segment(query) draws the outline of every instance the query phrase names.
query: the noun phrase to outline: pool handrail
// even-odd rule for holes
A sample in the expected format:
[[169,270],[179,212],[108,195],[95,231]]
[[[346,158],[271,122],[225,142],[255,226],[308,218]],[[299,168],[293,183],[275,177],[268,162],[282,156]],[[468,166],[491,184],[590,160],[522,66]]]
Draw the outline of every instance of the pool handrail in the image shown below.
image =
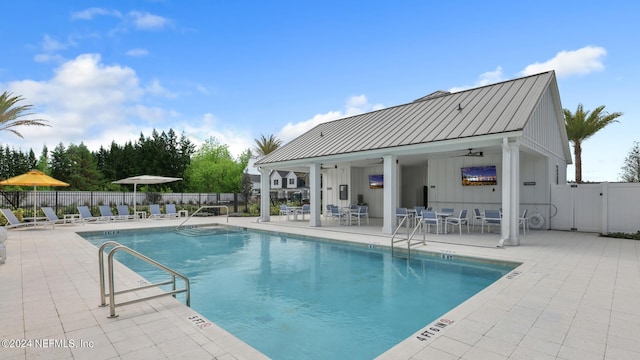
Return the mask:
[[202,210],[206,208],[222,208],[226,209],[226,221],[228,224],[229,214],[229,210],[228,206],[224,205],[204,205],[206,206],[202,206],[190,215],[181,223],[174,229],[177,230],[181,227],[190,219]]
[[[185,304],[190,307],[190,283],[188,278],[180,273],[140,253],[115,241],[107,241],[100,246],[99,251],[99,272],[101,300],[101,306],[106,306],[106,296],[109,296],[110,318],[114,318],[118,316],[115,312],[115,306],[122,306],[139,302],[164,296],[170,295],[174,296],[180,293],[186,293]],[[160,269],[165,271],[171,275],[171,279],[163,282],[146,285],[130,289],[123,290],[116,292],[114,288],[113,257],[117,251],[124,251]],[[164,292],[160,294],[152,295],[116,304],[115,299],[115,295],[156,287],[172,284],[172,291]],[[115,246],[108,252],[108,276],[109,292],[105,294],[104,271],[104,260],[103,251],[108,246]],[[176,277],[181,278],[185,284],[185,289],[176,289]]]

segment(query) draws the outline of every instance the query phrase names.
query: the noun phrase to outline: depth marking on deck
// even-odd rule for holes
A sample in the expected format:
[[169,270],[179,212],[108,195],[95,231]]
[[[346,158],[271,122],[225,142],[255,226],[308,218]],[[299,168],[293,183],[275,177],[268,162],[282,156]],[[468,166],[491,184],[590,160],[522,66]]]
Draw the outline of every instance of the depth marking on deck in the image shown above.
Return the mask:
[[193,315],[186,318],[192,322],[192,324],[193,324],[201,329],[204,329],[213,325],[211,323],[197,315]]
[[446,318],[442,318],[429,325],[416,335],[416,339],[422,341],[426,341],[430,340],[444,330],[454,323],[454,321]]
[[511,273],[507,274],[506,278],[509,279],[513,279],[522,273],[519,271],[512,271]]

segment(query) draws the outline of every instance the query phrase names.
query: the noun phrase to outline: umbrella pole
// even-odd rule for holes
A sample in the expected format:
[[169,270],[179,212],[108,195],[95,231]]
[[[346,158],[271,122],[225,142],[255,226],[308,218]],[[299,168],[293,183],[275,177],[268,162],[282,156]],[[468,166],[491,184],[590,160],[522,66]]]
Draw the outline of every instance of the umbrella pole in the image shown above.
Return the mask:
[[136,197],[136,190],[137,184],[134,183],[133,201],[134,214],[137,218],[136,209],[136,202],[137,204]]
[[34,226],[38,225],[37,224],[36,209],[37,200],[36,202],[36,185],[34,185],[34,197],[33,202],[34,200],[33,211],[34,209],[33,214]]

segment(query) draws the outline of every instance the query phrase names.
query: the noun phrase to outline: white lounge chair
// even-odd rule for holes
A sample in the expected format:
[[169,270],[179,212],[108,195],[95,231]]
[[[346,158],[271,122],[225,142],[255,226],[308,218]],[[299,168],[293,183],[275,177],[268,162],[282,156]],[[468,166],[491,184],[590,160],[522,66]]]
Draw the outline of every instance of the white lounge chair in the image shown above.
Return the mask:
[[529,229],[528,213],[528,209],[524,209],[524,210],[520,218],[519,219],[519,226],[521,225],[523,230],[523,234],[526,234]]
[[137,218],[138,217],[130,213],[128,205],[118,205],[117,208],[118,216],[117,214],[117,219],[126,220],[132,220]]
[[91,221],[106,220],[99,217],[96,217],[92,215],[90,210],[88,206],[77,206],[78,211],[80,215],[81,221]]
[[100,218],[102,220],[115,220],[119,218],[113,214],[111,209],[110,206],[104,205],[99,205],[99,210],[101,215]]
[[149,218],[159,219],[160,218],[165,218],[165,214],[162,213],[159,205],[157,204],[151,204],[149,205],[150,209],[150,214]]
[[175,204],[165,204],[165,217],[179,217],[179,213],[177,212]]
[[13,212],[9,209],[7,208],[3,208],[5,209],[0,209],[0,211],[7,221],[6,228],[14,228],[26,226],[32,226],[37,224],[39,225],[44,223],[41,223],[20,222]]
[[47,219],[48,223],[55,227],[55,224],[60,223],[64,223],[64,220],[59,218],[53,209],[54,208],[48,207],[43,207],[41,208]]

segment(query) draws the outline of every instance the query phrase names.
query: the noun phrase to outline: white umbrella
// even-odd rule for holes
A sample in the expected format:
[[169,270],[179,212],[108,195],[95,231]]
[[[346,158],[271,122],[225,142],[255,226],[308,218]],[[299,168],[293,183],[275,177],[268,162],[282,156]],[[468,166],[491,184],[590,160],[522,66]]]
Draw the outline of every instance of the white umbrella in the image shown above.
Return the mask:
[[182,178],[167,177],[159,176],[145,175],[141,175],[118,180],[112,183],[119,184],[134,184],[133,204],[134,202],[134,215],[136,212],[136,189],[138,184],[158,184],[172,182],[182,180]]

